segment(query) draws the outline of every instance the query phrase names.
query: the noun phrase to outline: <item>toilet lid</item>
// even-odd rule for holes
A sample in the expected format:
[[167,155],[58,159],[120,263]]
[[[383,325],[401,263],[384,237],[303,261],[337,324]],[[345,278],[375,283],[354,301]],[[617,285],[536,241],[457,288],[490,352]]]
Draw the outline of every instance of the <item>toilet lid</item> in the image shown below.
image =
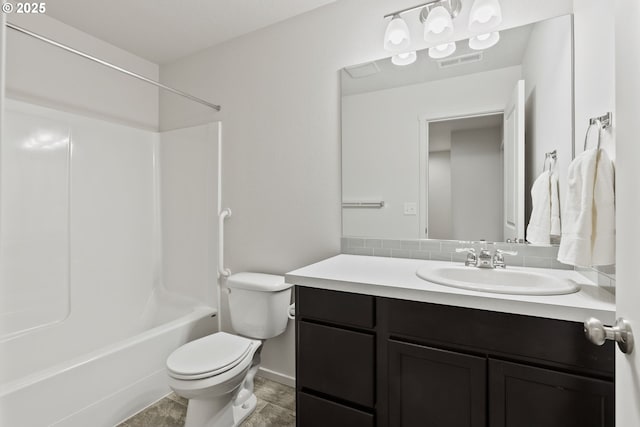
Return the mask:
[[188,343],[175,350],[167,360],[167,367],[172,376],[181,379],[199,379],[209,377],[226,371],[236,366],[251,350],[252,340],[223,332],[219,332]]

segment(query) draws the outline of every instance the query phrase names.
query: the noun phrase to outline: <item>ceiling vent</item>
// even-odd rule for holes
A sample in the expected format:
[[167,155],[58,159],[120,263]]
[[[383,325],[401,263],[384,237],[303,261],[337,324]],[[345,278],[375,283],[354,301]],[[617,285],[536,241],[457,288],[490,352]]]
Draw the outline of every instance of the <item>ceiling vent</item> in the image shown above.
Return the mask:
[[376,62],[370,62],[347,67],[345,67],[345,71],[349,74],[350,77],[355,79],[367,77],[376,74],[380,72],[380,70]]
[[475,52],[468,54],[462,55],[437,61],[440,68],[447,68],[455,66],[467,64],[481,61],[483,58],[483,52]]

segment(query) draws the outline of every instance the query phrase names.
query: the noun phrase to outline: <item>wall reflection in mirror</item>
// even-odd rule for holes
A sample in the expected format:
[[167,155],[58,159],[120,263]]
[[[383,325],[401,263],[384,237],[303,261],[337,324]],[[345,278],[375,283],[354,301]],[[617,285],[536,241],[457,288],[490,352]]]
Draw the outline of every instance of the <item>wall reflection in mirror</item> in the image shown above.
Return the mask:
[[[552,168],[559,181],[559,201],[563,198],[568,166],[574,156],[572,16],[563,16],[500,32],[500,41],[487,50],[472,50],[461,40],[455,53],[441,60],[430,58],[426,50],[418,51],[416,61],[406,66],[396,65],[388,58],[344,68],[341,72],[342,88],[342,150],[343,236],[348,237],[507,241],[524,240],[532,209],[530,190],[534,181],[546,169]],[[557,243],[557,235],[550,236],[535,243]],[[556,161],[545,163],[546,154],[554,151]]]

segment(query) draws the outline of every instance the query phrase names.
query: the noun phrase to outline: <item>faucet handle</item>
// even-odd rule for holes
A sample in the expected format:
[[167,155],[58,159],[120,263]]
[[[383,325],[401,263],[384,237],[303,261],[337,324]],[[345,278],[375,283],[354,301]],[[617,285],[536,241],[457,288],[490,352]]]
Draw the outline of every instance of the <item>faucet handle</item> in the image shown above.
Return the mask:
[[504,255],[517,255],[518,251],[513,251],[497,249],[496,250],[493,257],[492,262],[494,268],[506,268],[506,264],[504,259]]
[[467,252],[467,257],[465,262],[465,266],[476,266],[477,264],[477,259],[476,252],[474,248],[457,248],[454,250],[458,253],[465,252]]

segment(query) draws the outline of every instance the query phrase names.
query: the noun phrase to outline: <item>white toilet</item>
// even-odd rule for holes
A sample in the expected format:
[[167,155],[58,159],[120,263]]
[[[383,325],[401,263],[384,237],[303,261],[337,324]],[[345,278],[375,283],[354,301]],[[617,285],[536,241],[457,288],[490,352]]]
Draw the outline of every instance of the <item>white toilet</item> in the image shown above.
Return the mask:
[[228,278],[230,316],[233,329],[238,335],[219,332],[188,343],[175,350],[167,360],[169,384],[176,394],[189,399],[185,427],[226,427],[237,426],[256,408],[256,398],[253,392],[253,379],[259,367],[262,341],[284,333],[288,320],[288,311],[292,285],[285,283],[283,276],[255,273],[237,273]]

